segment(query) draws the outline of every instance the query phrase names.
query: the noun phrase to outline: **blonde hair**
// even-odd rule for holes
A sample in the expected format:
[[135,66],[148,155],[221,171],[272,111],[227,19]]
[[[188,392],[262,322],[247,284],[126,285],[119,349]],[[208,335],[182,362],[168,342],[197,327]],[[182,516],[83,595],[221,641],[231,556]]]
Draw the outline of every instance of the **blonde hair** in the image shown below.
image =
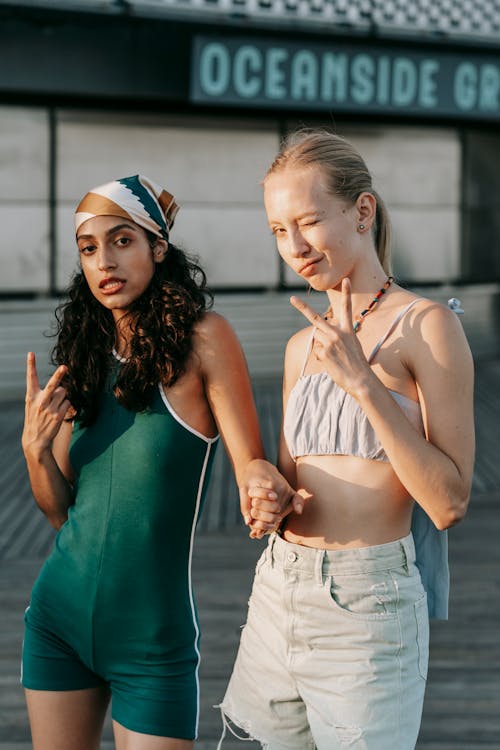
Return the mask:
[[367,192],[373,195],[376,200],[376,216],[372,231],[377,255],[382,266],[387,274],[391,274],[390,248],[391,238],[391,227],[388,212],[383,201],[373,188],[371,175],[363,159],[351,143],[344,138],[327,130],[321,129],[300,129],[287,136],[282,143],[280,150],[264,178],[287,167],[304,166],[318,166],[326,177],[328,191],[349,203],[354,204],[361,193]]

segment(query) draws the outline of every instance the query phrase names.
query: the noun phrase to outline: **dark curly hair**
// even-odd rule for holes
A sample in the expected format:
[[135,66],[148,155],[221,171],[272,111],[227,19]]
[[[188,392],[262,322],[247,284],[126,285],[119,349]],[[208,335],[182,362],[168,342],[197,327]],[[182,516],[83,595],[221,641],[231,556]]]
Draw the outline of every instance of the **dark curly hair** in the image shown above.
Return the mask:
[[[113,389],[118,402],[129,410],[144,411],[150,405],[153,392],[160,382],[167,386],[172,385],[184,371],[190,354],[194,325],[212,305],[213,297],[207,286],[205,273],[196,261],[171,242],[164,260],[155,264],[154,274],[148,287],[140,297],[134,301],[129,312],[131,333],[129,357],[120,369]],[[68,299],[56,308],[56,330],[57,342],[52,351],[52,362],[56,365],[64,364],[69,368],[63,383],[75,413],[74,418],[84,427],[96,420],[100,396],[113,363],[111,351],[116,344],[116,328],[112,313],[101,305],[92,295],[82,271],[75,273],[67,293]],[[146,232],[149,243],[153,247],[157,239],[155,235]]]

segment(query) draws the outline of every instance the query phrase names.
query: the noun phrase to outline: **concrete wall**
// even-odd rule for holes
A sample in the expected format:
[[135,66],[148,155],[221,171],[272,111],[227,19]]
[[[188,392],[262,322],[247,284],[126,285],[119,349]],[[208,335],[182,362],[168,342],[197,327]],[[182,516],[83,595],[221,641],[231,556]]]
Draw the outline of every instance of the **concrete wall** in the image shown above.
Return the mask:
[[[122,113],[58,110],[55,114],[55,271],[57,288],[64,289],[77,262],[72,215],[77,202],[88,189],[116,177],[143,172],[175,194],[181,206],[172,238],[199,256],[213,288],[277,288],[281,279],[280,264],[263,210],[260,182],[279,145],[279,129],[276,121],[185,118]],[[386,201],[394,224],[394,264],[396,275],[414,283],[426,281],[450,282],[460,277],[460,220],[461,154],[457,131],[443,129],[370,125],[338,128],[359,148],[374,176],[374,184]],[[0,219],[3,228],[0,237],[0,293],[50,292],[49,234],[50,230],[50,161],[48,112],[43,109],[0,106]],[[298,279],[285,268],[285,284],[294,285]]]
[[47,290],[49,282],[49,169],[48,159],[49,133],[47,112],[42,109],[0,106],[0,292],[35,292]]

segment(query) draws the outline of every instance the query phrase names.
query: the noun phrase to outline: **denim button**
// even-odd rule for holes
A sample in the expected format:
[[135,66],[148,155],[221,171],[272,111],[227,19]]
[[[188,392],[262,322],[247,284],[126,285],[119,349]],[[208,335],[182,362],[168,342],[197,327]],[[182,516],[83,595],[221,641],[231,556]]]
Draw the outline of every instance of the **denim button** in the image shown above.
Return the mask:
[[296,561],[298,557],[298,555],[294,552],[289,552],[287,555],[287,561],[292,562]]

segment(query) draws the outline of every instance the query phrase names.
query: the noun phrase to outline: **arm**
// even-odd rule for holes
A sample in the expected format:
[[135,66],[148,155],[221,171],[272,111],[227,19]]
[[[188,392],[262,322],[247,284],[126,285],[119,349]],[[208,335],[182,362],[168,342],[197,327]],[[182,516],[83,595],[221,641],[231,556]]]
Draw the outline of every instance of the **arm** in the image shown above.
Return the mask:
[[[221,316],[211,313],[205,317],[199,331],[199,348],[206,396],[231,462],[240,492],[241,510],[247,524],[252,524],[252,530],[266,531],[275,526],[281,507],[289,502],[294,492],[275,467],[266,461],[246,362],[239,342],[229,323]],[[252,498],[263,501],[259,512],[252,509]]]
[[373,373],[359,389],[357,397],[376,432],[398,477],[408,492],[423,508],[439,529],[448,528],[462,519],[466,512],[470,495],[474,457],[473,384],[473,366],[471,354],[459,321],[453,313],[441,306],[430,304],[420,312],[418,330],[411,331],[405,342],[406,365],[415,378],[422,408],[427,441],[415,431],[381,382]]
[[69,463],[68,451],[71,434],[71,425],[63,421],[70,407],[65,391],[59,384],[67,371],[64,366],[59,367],[52,376],[44,389],[40,389],[36,368],[35,354],[29,353],[27,361],[27,383],[24,426],[22,438],[22,445],[27,465],[32,491],[37,504],[47,517],[52,526],[57,529],[66,521],[68,508],[74,501],[70,482],[72,478]]
[[332,378],[358,401],[367,415],[399,479],[409,493],[423,508],[439,529],[447,528],[460,520],[466,511],[470,493],[474,452],[474,430],[472,404],[473,372],[471,354],[459,322],[451,311],[429,302],[417,313],[416,320],[404,337],[402,361],[416,382],[422,406],[427,440],[416,431],[367,362],[356,337],[353,333],[349,282],[345,278],[343,285],[342,318],[338,327],[326,322],[306,305],[295,299],[293,303],[318,328],[317,339],[319,343],[316,354],[323,361]]

